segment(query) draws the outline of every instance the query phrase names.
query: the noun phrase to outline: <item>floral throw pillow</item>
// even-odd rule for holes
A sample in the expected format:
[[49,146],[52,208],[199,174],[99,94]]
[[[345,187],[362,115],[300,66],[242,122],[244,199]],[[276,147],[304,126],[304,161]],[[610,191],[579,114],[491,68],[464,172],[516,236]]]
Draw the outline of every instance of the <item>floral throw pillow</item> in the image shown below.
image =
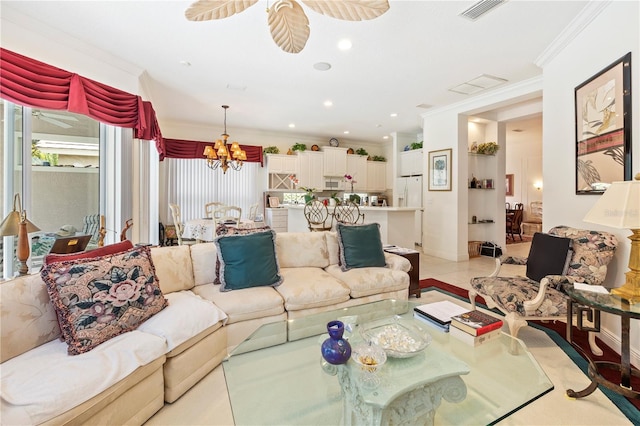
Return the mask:
[[73,355],[84,353],[100,344],[120,334],[136,329],[141,323],[166,307],[168,303],[161,292],[148,247],[135,247],[127,251],[100,257],[52,263],[44,267],[41,274],[61,325],[62,336],[68,345],[68,354]]

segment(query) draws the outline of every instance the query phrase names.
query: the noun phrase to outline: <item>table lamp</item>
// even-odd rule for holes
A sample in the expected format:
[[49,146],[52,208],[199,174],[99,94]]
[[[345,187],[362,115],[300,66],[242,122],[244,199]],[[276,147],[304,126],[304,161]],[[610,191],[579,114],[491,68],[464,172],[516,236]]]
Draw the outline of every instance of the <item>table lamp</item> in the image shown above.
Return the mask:
[[27,261],[30,255],[30,250],[28,238],[28,233],[39,231],[40,229],[28,220],[26,216],[26,211],[22,210],[20,196],[18,193],[14,195],[13,210],[8,214],[0,225],[0,236],[18,236],[17,257],[20,263],[19,274],[26,275],[28,271]]
[[626,274],[626,281],[624,285],[618,288],[612,289],[611,293],[627,300],[631,303],[640,303],[640,173],[638,173],[632,181],[613,182],[588,213],[583,220],[589,222],[616,228],[630,228],[633,234],[628,237],[631,241],[631,249],[629,261],[629,270]]

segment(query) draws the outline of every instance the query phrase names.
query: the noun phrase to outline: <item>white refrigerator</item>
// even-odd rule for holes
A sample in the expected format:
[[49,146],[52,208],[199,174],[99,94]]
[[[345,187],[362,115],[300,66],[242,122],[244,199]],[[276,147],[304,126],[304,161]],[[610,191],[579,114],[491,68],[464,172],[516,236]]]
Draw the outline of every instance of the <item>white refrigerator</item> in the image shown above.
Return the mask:
[[420,209],[415,212],[414,234],[416,238],[415,244],[422,245],[422,215],[423,211],[422,198],[423,191],[422,180],[422,176],[412,176],[410,177],[402,177],[398,178],[396,188],[398,192],[398,207],[414,207]]

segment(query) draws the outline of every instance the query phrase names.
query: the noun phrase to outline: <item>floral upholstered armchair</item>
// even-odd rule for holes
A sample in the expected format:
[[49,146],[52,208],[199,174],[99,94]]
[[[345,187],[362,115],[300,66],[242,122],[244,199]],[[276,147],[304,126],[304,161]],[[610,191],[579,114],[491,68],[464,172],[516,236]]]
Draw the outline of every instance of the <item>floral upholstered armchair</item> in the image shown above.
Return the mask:
[[[563,285],[577,282],[600,286],[605,280],[608,264],[613,257],[618,243],[614,235],[606,232],[585,230],[562,226],[558,226],[551,229],[548,234],[535,233],[528,258],[508,257],[496,260],[496,268],[489,277],[472,278],[469,296],[471,304],[475,307],[475,296],[479,295],[484,298],[489,308],[496,308],[503,312],[511,335],[516,337],[520,328],[527,325],[527,320],[566,320],[567,310],[567,297],[562,290]],[[498,276],[502,264],[526,265],[527,269],[526,276]],[[595,335],[589,332],[589,342],[592,352],[597,355],[603,354],[595,342]]]

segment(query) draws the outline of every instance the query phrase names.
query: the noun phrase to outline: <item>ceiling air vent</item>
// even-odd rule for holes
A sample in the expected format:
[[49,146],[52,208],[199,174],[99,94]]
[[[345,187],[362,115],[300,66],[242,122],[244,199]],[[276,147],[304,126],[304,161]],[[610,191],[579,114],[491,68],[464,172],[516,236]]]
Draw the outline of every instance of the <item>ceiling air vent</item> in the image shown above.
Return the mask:
[[508,0],[481,0],[470,7],[461,13],[460,15],[468,19],[473,20],[477,19],[494,8],[502,4]]

